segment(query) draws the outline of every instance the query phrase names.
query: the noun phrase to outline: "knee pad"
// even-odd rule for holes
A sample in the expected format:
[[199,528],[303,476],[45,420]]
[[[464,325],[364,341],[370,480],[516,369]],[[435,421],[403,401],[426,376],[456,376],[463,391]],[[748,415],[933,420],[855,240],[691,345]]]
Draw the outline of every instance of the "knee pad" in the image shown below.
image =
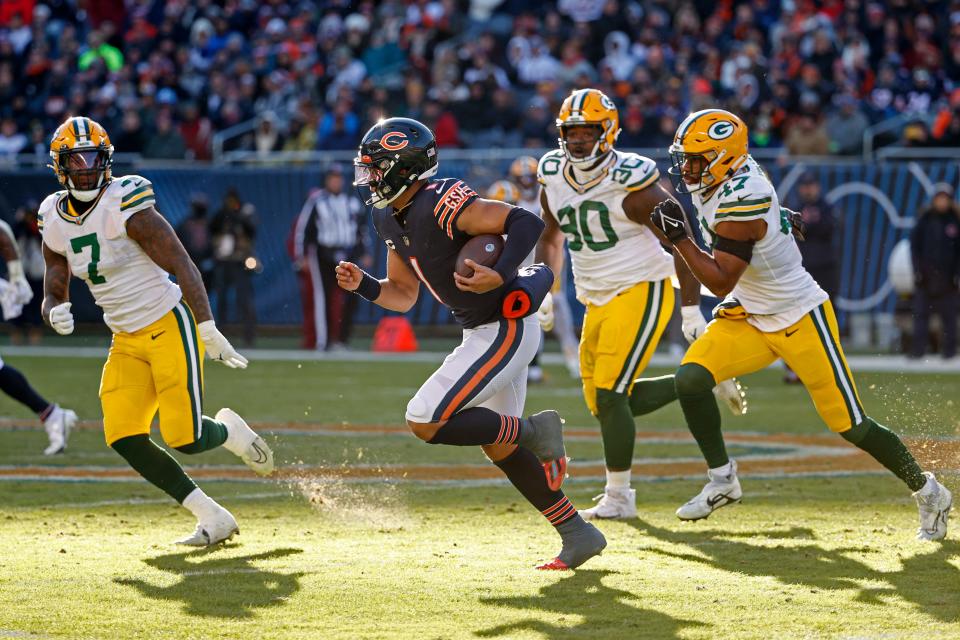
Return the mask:
[[429,423],[433,422],[432,414],[433,410],[425,400],[418,395],[416,395],[408,402],[405,417],[408,422],[425,423]]
[[693,363],[689,363],[681,366],[677,371],[675,375],[675,383],[677,391],[679,395],[694,395],[712,390],[716,383],[711,373],[701,365]]

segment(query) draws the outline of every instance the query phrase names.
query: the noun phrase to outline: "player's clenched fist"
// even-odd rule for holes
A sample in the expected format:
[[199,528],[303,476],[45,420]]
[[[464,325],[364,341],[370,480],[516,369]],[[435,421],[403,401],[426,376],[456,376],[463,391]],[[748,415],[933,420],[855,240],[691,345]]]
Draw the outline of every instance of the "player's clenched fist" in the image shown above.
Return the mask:
[[341,261],[336,268],[336,275],[337,281],[340,287],[348,291],[355,291],[359,286],[363,277],[363,271],[355,264],[351,262]]

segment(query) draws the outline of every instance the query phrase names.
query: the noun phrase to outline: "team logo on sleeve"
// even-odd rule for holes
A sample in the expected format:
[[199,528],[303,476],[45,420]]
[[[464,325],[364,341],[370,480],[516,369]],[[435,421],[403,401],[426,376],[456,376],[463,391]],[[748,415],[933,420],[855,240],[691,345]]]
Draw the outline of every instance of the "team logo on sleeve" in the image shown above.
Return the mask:
[[394,131],[388,133],[381,138],[380,145],[383,149],[390,151],[394,151],[402,149],[409,145],[409,141],[405,133],[398,131]]
[[709,137],[715,140],[722,140],[731,136],[735,129],[735,125],[731,122],[722,120],[712,124],[707,131]]

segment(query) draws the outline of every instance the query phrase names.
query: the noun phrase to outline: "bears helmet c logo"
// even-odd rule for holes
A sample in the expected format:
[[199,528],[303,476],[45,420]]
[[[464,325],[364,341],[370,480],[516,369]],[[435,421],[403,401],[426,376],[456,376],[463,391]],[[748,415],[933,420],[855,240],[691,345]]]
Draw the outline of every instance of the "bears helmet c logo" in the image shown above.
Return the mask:
[[[397,131],[387,133],[381,138],[380,143],[381,147],[386,150],[393,151],[399,150],[404,148],[410,144],[405,133]],[[394,143],[393,139],[399,140]]]

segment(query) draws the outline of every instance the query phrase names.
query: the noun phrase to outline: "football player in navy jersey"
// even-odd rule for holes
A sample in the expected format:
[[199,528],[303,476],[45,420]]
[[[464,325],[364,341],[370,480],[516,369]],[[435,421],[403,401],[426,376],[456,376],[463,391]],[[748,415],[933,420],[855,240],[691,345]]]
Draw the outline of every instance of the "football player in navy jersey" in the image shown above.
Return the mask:
[[[553,410],[521,418],[525,399],[527,366],[538,349],[540,333],[535,315],[538,300],[518,310],[505,303],[524,281],[539,281],[516,274],[536,244],[545,225],[533,212],[498,201],[482,199],[461,179],[433,179],[438,169],[437,147],[433,132],[418,121],[406,118],[392,118],[379,122],[364,135],[355,164],[356,186],[369,190],[376,230],[388,247],[387,277],[379,280],[348,261],[336,267],[339,285],[387,309],[406,313],[417,301],[421,283],[438,301],[450,308],[463,330],[463,341],[408,402],[405,419],[413,434],[431,445],[478,446],[559,532],[563,546],[556,558],[537,568],[548,570],[572,569],[601,552],[607,543],[600,531],[585,521],[560,489],[566,470],[561,417]],[[504,249],[492,268],[466,261],[475,272],[468,277],[455,273],[457,255],[471,237],[484,234],[506,235]],[[543,267],[542,298],[553,282],[552,272]]]

